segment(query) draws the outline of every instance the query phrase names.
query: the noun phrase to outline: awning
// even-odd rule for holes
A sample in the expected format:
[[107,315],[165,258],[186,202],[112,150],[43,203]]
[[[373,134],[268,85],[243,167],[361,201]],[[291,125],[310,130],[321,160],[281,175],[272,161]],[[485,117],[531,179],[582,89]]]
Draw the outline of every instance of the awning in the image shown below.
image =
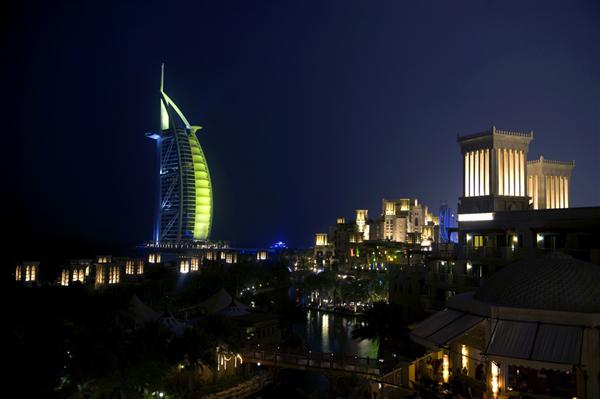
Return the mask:
[[538,324],[533,322],[520,322],[514,321],[498,320],[494,328],[492,337],[488,346],[487,354],[528,359],[530,356]]
[[446,309],[439,312],[419,323],[412,330],[410,335],[413,340],[426,346],[444,346],[460,336],[484,320],[482,317],[450,309]]
[[581,347],[583,332],[582,327],[561,325],[545,323],[499,320],[497,323],[485,354],[490,357],[496,357],[520,359],[528,361],[567,365],[575,365],[580,364]]

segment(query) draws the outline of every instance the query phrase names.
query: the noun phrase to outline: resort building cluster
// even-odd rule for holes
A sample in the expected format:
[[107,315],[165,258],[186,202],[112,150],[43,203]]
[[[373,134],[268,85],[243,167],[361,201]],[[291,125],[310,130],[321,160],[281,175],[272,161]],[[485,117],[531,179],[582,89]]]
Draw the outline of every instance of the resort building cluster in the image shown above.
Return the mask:
[[[196,134],[202,128],[191,125],[164,89],[164,73],[160,87],[161,132],[147,134],[157,141],[159,190],[154,239],[139,248],[140,257],[118,257],[106,256],[68,261],[56,274],[44,274],[39,262],[22,262],[15,266],[15,280],[25,285],[55,284],[65,287],[84,285],[97,289],[123,284],[139,284],[150,269],[159,264],[176,270],[182,275],[200,273],[205,265],[215,262],[228,266],[240,262],[267,262],[285,258],[293,270],[332,271],[344,276],[365,273],[389,273],[389,303],[397,305],[404,319],[411,322],[411,339],[427,348],[426,355],[403,366],[401,384],[409,388],[456,378],[470,386],[476,395],[494,398],[520,392],[555,397],[600,398],[600,207],[571,208],[573,161],[556,161],[543,158],[527,160],[534,132],[504,131],[493,126],[484,132],[457,137],[462,159],[462,193],[455,212],[445,203],[435,213],[415,197],[382,200],[381,211],[371,218],[367,209],[356,209],[353,221],[341,216],[327,231],[316,233],[313,249],[291,252],[280,242],[267,249],[236,249],[223,242],[208,242],[212,224],[212,185],[206,159]],[[247,337],[277,337],[277,321],[268,315],[253,314],[231,294],[221,291],[196,307],[206,312],[220,312],[234,317]],[[134,304],[140,317],[160,317],[138,300]],[[186,309],[172,325],[193,316],[194,309]],[[439,366],[439,379],[432,369],[434,363]]]

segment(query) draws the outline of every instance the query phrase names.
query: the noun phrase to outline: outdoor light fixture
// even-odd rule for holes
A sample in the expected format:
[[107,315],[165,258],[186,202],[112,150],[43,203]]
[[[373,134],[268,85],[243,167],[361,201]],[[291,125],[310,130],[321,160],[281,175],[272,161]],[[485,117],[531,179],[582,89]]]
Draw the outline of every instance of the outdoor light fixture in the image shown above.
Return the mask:
[[461,222],[484,221],[489,221],[494,220],[494,215],[493,211],[488,213],[482,213],[462,214],[458,214],[458,221]]
[[449,379],[449,359],[448,354],[443,354],[443,361],[442,366],[443,364],[443,370],[442,375],[444,383],[448,383]]
[[499,369],[498,365],[494,362],[491,362],[491,379],[492,391],[494,398],[497,397],[499,390]]
[[463,344],[461,347],[461,363],[462,369],[468,370],[468,360],[469,352],[467,346]]
[[543,234],[539,233],[537,233],[536,238],[537,243],[543,242],[544,238]]

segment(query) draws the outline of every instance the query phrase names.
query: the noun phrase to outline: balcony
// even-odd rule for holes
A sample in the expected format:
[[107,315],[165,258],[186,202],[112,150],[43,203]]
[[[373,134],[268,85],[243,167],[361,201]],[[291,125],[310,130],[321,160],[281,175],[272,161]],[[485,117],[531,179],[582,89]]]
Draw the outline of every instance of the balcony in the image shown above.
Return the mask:
[[531,254],[531,251],[520,247],[485,247],[475,248],[468,246],[462,246],[462,253],[465,259],[480,260],[487,260],[494,259],[515,261],[526,257]]

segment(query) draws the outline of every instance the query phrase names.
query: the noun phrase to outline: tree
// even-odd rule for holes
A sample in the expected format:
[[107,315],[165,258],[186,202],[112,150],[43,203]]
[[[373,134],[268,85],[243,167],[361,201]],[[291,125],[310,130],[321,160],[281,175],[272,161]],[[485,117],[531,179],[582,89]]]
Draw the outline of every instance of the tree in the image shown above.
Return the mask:
[[357,325],[352,330],[352,338],[361,340],[366,339],[377,340],[379,344],[378,353],[379,358],[390,358],[393,353],[401,354],[408,357],[419,356],[422,352],[422,347],[412,342],[408,336],[408,327],[402,321],[400,309],[397,306],[388,304],[384,302],[375,302],[371,308],[366,311],[362,320],[365,324]]

